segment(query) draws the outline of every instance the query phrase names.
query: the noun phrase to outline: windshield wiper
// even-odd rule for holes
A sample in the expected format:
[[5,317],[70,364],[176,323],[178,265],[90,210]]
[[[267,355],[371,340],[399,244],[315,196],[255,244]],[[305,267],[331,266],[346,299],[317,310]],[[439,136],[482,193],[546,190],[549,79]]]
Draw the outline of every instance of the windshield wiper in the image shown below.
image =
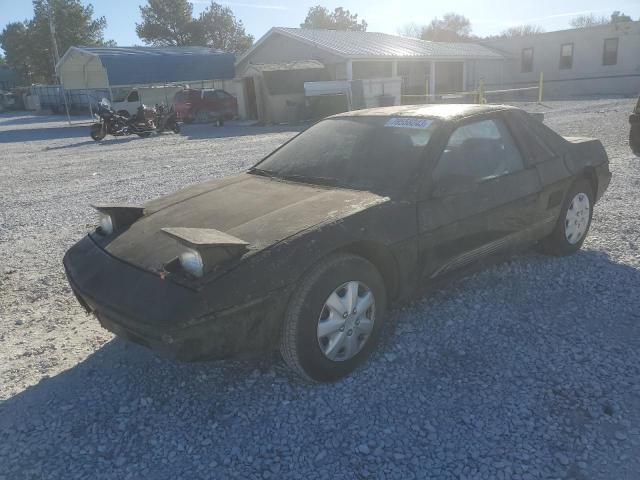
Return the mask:
[[275,178],[275,173],[262,169],[255,167],[253,167],[248,170],[248,173],[267,177],[271,178]]
[[285,180],[296,181],[304,183],[308,183],[329,186],[335,186],[340,185],[340,181],[336,178],[315,176],[308,176],[296,174],[290,174],[288,175],[283,175],[279,177]]
[[293,181],[303,183],[307,183],[328,186],[335,186],[340,185],[340,181],[335,178],[316,176],[308,176],[297,174],[293,174],[281,175],[274,172],[255,167],[248,169],[248,173],[263,176],[274,179]]

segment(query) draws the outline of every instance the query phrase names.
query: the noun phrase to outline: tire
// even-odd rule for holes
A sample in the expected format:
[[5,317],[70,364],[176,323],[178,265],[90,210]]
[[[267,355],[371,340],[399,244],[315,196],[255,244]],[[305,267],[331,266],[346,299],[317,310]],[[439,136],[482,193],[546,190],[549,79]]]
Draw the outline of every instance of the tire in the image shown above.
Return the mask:
[[[335,381],[347,375],[370,356],[378,342],[386,318],[386,294],[383,278],[375,267],[364,258],[351,254],[342,253],[332,255],[322,260],[304,275],[290,298],[286,311],[280,345],[280,350],[285,363],[304,379],[321,382]],[[339,314],[327,308],[331,296],[338,295],[343,288],[345,297],[339,299],[340,307],[348,305],[348,289],[354,284],[359,285],[356,303],[362,305],[363,310],[356,315],[351,311],[344,317],[345,312]],[[320,338],[320,324],[329,325],[329,321],[341,326],[341,331],[336,325],[332,329],[332,337],[327,336]],[[331,339],[335,340],[334,345],[339,345],[337,334],[345,342],[333,350],[334,359],[330,359],[326,352],[331,351]],[[369,292],[375,302],[369,307],[367,301]],[[351,355],[346,351],[350,344],[353,348]],[[372,328],[363,329],[365,324]]]
[[179,134],[181,131],[181,126],[179,122],[176,122],[173,127],[172,130],[175,134]]
[[[542,241],[540,245],[543,252],[551,255],[562,256],[573,254],[581,248],[588,233],[592,218],[595,195],[591,184],[586,178],[580,178],[571,187],[568,192],[562,206],[559,218],[553,231],[549,236]],[[580,195],[586,196],[588,203],[588,217],[585,221],[585,212],[579,208],[581,200]],[[573,235],[569,235],[569,229],[568,225],[572,222],[576,222],[584,227],[575,231],[575,225]],[[581,216],[577,217],[569,213],[570,210],[581,211]],[[584,203],[584,197],[582,197],[582,206]],[[581,235],[578,234],[582,231]]]
[[629,144],[634,155],[640,156],[640,123],[632,123],[631,126],[629,136]]
[[216,125],[219,127],[223,127],[224,125],[224,121],[225,121],[223,117],[219,117],[216,122]]
[[208,123],[209,121],[209,116],[207,111],[197,111],[195,117],[197,122],[200,123]]
[[102,127],[104,126],[102,124],[96,123],[97,124],[92,124],[90,128],[90,134],[91,138],[95,141],[100,141],[104,139],[106,135],[106,129]]

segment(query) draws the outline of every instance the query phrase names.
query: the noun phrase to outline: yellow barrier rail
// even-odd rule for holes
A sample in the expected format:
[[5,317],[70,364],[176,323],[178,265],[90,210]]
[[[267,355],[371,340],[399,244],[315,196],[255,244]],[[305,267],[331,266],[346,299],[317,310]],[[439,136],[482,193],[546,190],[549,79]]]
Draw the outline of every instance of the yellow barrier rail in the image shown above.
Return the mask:
[[434,94],[415,94],[401,95],[402,98],[422,98],[426,100],[433,98],[440,98],[450,96],[474,96],[474,103],[478,103],[482,104],[487,103],[486,96],[492,94],[497,94],[519,92],[538,90],[538,103],[543,103],[544,85],[544,73],[540,72],[539,81],[537,86],[515,88],[509,89],[487,90],[485,88],[484,81],[480,80],[478,87],[476,90],[458,92],[445,92]]

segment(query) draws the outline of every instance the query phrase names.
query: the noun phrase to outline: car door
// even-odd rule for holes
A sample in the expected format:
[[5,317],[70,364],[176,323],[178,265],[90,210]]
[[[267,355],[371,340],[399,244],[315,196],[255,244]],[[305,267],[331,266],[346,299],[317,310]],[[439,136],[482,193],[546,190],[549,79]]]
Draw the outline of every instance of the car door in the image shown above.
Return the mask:
[[217,90],[216,92],[220,103],[220,107],[221,111],[223,111],[225,115],[235,115],[236,105],[236,101],[234,97],[228,93],[222,90]]
[[218,106],[218,102],[215,90],[205,90],[202,94],[203,109],[211,113],[216,112],[219,110]]
[[436,161],[431,166],[423,199],[418,204],[419,249],[421,254],[423,280],[429,280],[466,266],[501,250],[525,243],[529,238],[529,231],[536,222],[541,183],[537,171],[528,162],[501,115],[497,114],[474,116],[456,125]]

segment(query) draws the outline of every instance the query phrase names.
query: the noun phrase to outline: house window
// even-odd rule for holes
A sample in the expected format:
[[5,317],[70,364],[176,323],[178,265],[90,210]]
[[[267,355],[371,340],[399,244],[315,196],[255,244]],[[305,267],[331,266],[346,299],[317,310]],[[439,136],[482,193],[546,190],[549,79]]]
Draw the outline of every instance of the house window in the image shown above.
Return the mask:
[[524,73],[533,72],[533,48],[526,48],[522,50],[522,59],[521,72]]
[[617,65],[618,47],[618,38],[610,38],[604,40],[603,65]]
[[561,69],[571,69],[573,61],[573,43],[563,44],[561,47],[559,67]]

